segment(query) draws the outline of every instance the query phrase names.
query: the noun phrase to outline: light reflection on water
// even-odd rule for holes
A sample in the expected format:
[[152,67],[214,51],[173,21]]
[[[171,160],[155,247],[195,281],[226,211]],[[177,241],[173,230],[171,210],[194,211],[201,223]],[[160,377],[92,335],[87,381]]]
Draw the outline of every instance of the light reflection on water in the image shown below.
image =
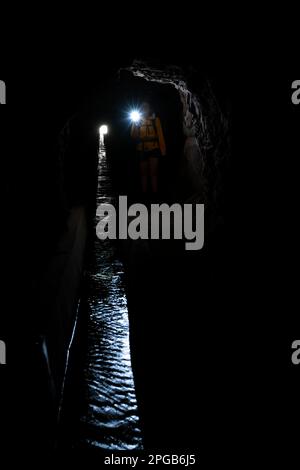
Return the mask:
[[[128,313],[123,278],[123,267],[120,261],[116,258],[114,245],[109,240],[101,241],[97,239],[95,234],[94,254],[87,271],[88,283],[88,291],[86,300],[89,317],[88,333],[89,337],[89,344],[85,370],[85,400],[87,404],[87,413],[81,417],[81,445],[113,450],[126,450],[141,449],[142,445],[130,358]],[[99,155],[97,205],[104,202],[112,202],[113,198],[105,150],[101,145]]]

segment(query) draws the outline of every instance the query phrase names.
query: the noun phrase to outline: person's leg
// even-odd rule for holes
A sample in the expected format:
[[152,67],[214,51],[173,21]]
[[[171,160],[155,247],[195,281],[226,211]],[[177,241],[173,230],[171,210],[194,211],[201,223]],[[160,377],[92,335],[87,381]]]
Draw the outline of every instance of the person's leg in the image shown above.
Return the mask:
[[147,192],[148,182],[148,160],[146,159],[144,159],[140,161],[140,172],[141,180],[142,192],[145,193]]
[[151,182],[151,186],[152,192],[156,194],[158,191],[158,172],[159,158],[155,157],[150,157],[149,162],[149,166]]

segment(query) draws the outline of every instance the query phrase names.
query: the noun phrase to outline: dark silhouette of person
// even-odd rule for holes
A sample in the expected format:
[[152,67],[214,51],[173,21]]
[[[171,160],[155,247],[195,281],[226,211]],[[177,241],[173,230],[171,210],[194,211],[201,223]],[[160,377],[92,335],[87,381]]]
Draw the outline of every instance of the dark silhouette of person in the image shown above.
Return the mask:
[[143,102],[141,108],[141,118],[139,121],[132,124],[131,133],[132,138],[136,141],[136,148],[139,160],[141,183],[142,192],[146,194],[148,190],[148,183],[150,178],[152,194],[157,194],[158,190],[158,182],[159,160],[160,157],[166,155],[166,146],[161,124],[160,118],[156,116],[152,109],[151,105],[147,102]]

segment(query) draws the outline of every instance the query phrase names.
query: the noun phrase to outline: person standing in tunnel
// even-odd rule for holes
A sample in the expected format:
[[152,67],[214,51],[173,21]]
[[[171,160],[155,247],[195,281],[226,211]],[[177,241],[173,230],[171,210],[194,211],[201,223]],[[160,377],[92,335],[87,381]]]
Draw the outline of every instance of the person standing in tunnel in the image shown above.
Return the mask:
[[150,179],[152,194],[157,196],[158,190],[159,158],[166,154],[166,148],[164,136],[162,129],[160,118],[155,115],[150,104],[146,101],[142,103],[141,110],[141,118],[138,122],[134,122],[131,129],[131,136],[136,142],[136,146],[139,162],[142,192],[145,196],[148,191],[148,183]]

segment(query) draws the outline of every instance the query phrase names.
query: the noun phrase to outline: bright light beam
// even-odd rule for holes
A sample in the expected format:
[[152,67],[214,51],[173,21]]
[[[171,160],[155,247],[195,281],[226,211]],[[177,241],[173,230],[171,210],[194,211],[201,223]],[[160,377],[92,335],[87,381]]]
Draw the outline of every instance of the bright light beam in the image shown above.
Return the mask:
[[101,125],[101,127],[99,129],[100,136],[103,136],[108,134],[108,126],[106,125]]
[[141,113],[137,110],[132,110],[130,113],[130,120],[135,123],[139,122],[140,121],[142,116],[141,117]]

